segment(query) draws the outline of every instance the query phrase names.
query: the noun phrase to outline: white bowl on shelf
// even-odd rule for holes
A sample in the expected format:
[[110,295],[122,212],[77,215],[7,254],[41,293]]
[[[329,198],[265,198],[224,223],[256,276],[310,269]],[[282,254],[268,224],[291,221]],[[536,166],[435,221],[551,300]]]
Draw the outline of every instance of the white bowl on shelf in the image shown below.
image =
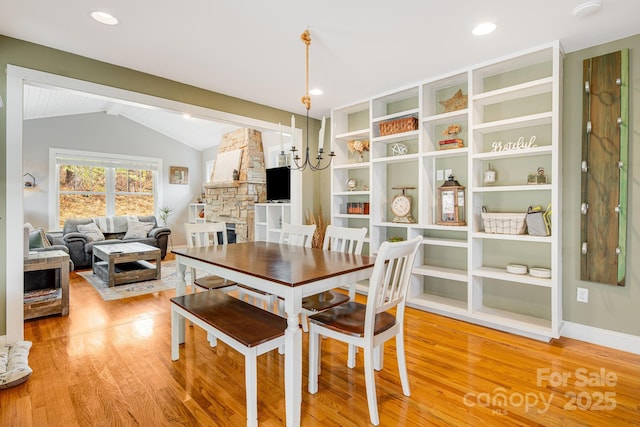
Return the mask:
[[506,271],[513,274],[522,274],[520,275],[526,274],[528,269],[527,266],[523,265],[514,264],[510,264],[506,266]]
[[543,278],[550,278],[551,276],[551,270],[546,268],[545,268],[534,267],[530,268],[529,273],[532,277]]

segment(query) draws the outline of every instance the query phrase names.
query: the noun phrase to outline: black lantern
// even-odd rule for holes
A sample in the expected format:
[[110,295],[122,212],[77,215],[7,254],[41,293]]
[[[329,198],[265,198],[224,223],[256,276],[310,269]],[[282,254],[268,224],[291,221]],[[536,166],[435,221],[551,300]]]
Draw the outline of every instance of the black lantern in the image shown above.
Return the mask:
[[466,225],[465,218],[465,187],[461,186],[454,178],[453,175],[449,175],[448,179],[442,186],[438,188],[438,200],[437,225],[462,226]]

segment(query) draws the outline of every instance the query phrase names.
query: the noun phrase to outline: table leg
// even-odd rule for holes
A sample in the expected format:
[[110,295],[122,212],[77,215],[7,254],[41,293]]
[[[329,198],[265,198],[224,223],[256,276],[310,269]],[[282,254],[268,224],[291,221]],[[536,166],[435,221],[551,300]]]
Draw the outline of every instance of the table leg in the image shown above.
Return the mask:
[[155,258],[156,272],[156,280],[160,280],[161,278],[161,257],[160,253],[158,253]]
[[[179,352],[180,332],[179,327],[181,320],[184,326],[184,317],[180,315],[172,304],[171,317],[171,360],[175,361],[179,359]],[[184,342],[184,339],[181,341]]]
[[61,315],[65,316],[69,314],[69,261],[63,257],[60,270],[61,277],[60,278],[60,284],[62,295]]
[[351,301],[355,301],[356,293],[356,283],[354,282],[349,285],[349,297]]
[[[178,281],[176,287],[176,295],[179,296],[185,295],[186,292],[185,287],[185,274],[186,266],[180,262],[180,257],[177,257],[176,261],[177,263],[177,269]],[[185,333],[185,320],[183,316],[181,316],[177,319],[178,343],[184,343],[185,341],[184,337]]]
[[110,287],[114,287],[115,285],[115,259],[113,256],[109,256],[108,259],[108,286]]
[[[299,326],[300,322],[300,308],[297,310],[293,309],[292,303],[285,301],[285,306],[287,314],[288,326],[285,332],[285,393],[286,415],[286,426],[300,426],[301,420],[302,367],[302,332]],[[301,298],[299,300],[301,304]]]

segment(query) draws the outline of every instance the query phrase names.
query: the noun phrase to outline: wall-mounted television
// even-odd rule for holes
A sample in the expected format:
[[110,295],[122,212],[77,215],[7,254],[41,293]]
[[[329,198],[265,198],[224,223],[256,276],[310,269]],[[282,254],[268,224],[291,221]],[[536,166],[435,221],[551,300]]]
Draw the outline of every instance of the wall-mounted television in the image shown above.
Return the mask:
[[269,202],[290,202],[290,174],[291,172],[289,167],[285,166],[286,167],[279,167],[266,169],[266,197]]

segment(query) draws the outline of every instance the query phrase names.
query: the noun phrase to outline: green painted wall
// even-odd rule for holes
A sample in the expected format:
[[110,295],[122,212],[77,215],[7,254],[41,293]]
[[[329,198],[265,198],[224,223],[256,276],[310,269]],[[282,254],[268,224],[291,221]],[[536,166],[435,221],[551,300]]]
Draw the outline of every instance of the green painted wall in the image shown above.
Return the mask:
[[[9,64],[136,92],[186,103],[274,123],[290,123],[291,112],[276,109],[140,72],[0,35],[0,66],[2,70]],[[6,211],[12,207],[7,203],[5,190],[6,176],[6,107],[0,110],[0,224],[0,281],[0,336],[6,334],[6,281],[4,273],[6,269]],[[320,203],[320,197],[327,191],[320,184],[322,177],[318,174],[306,173],[303,178],[303,210],[316,209],[316,204]],[[319,120],[311,119],[310,124],[310,146],[316,146],[320,124]],[[3,71],[0,76],[0,96],[6,101],[7,88],[6,75]],[[296,116],[297,123],[304,123],[304,116]],[[217,78],[213,69],[210,74],[211,79]],[[302,104],[299,111],[304,112]]]
[[[640,34],[631,37],[567,54],[564,61],[563,110],[563,236],[563,318],[567,321],[620,332],[640,336],[640,322],[637,317],[640,304],[640,265],[636,250],[640,250],[640,107]],[[581,133],[582,101],[583,92],[582,71],[583,60],[617,51],[625,48],[629,48],[629,166],[627,246],[627,278],[625,287],[580,281],[580,243]],[[577,287],[589,288],[589,304],[576,302]]]

